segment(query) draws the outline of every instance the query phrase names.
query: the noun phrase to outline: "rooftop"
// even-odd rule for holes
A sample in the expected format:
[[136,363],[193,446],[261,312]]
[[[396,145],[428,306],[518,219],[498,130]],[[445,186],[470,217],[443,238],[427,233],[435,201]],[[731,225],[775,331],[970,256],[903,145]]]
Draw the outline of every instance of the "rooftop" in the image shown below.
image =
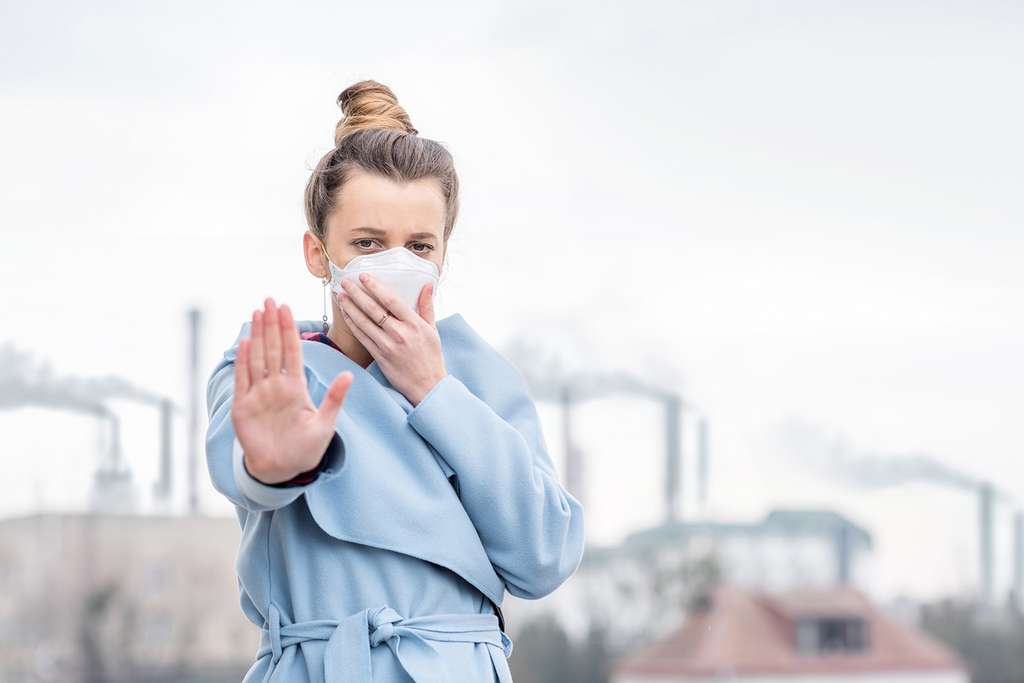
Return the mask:
[[[964,671],[964,666],[953,652],[926,634],[892,619],[873,606],[866,597],[854,589],[845,587],[819,591],[795,591],[771,594],[722,585],[712,593],[708,608],[693,614],[681,628],[619,660],[615,668],[616,675],[654,675],[693,676],[772,674],[809,674]],[[836,637],[852,646],[818,650],[819,627],[828,635],[830,647],[835,645]],[[856,627],[846,632],[844,624]]]

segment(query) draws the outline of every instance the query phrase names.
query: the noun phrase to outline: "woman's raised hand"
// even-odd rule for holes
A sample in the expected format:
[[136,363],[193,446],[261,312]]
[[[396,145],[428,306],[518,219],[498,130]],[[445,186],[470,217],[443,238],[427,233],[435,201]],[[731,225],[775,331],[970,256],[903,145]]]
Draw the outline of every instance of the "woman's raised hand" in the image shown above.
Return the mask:
[[298,474],[314,468],[320,461],[334,434],[336,418],[353,378],[350,371],[341,372],[331,384],[319,408],[314,405],[308,393],[298,330],[288,305],[277,307],[273,299],[268,297],[263,311],[254,310],[250,338],[241,340],[235,362],[235,380],[231,416],[234,431],[243,449],[246,467],[251,475],[263,483],[272,484],[289,480]]

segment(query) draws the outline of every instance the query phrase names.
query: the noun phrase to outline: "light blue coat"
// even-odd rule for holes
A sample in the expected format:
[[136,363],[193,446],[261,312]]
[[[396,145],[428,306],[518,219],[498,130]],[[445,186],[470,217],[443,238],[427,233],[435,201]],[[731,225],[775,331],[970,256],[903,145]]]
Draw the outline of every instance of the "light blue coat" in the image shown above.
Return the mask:
[[[330,449],[326,466],[312,484],[274,488],[249,476],[230,416],[238,341],[249,336],[251,324],[247,321],[208,379],[207,399],[210,422],[206,439],[207,463],[214,487],[234,503],[242,531],[236,565],[242,611],[260,629],[260,645],[243,683],[512,682],[507,663],[513,645],[487,599],[500,607],[506,590],[517,598],[538,599],[552,592],[577,570],[584,551],[583,508],[560,484],[544,440],[538,414],[522,374],[471,328],[460,313],[436,321],[448,373],[415,407],[389,383],[375,361],[365,369],[327,344],[309,339],[300,341],[310,397],[318,407],[336,374],[349,369],[355,376],[336,421],[342,447]],[[300,333],[320,329],[320,321],[297,321]]]

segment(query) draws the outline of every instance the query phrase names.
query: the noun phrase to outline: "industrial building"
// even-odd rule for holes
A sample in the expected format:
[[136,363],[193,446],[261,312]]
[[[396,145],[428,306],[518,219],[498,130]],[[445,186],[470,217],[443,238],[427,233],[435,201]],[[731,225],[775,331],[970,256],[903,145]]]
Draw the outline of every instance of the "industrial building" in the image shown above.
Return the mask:
[[156,516],[90,513],[46,513],[0,519],[0,585],[17,589],[0,592],[0,681],[55,683],[96,680],[113,681],[187,680],[190,674],[202,673],[202,680],[212,683],[238,683],[258,645],[258,629],[240,612],[234,565],[238,547],[239,525],[232,517]]

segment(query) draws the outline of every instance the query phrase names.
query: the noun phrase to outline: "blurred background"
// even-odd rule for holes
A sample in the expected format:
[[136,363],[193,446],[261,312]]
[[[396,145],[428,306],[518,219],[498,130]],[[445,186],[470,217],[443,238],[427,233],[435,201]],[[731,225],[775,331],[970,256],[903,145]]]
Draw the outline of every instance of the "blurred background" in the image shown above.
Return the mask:
[[0,682],[236,683],[253,661],[259,630],[240,611],[234,565],[240,531],[231,503],[211,487],[203,449],[208,374],[266,295],[289,304],[300,319],[319,320],[323,291],[302,260],[302,192],[313,163],[332,146],[339,91],[365,77],[391,86],[422,136],[442,141],[455,156],[463,200],[438,298],[438,318],[458,312],[528,376],[563,483],[586,506],[587,550],[579,570],[553,594],[536,601],[506,598],[516,683],[699,681],[1024,681],[1024,435],[1019,414],[1024,373],[1024,131],[1024,6],[995,2],[594,2],[354,3],[0,3],[0,224],[0,408],[4,490],[0,504]]

